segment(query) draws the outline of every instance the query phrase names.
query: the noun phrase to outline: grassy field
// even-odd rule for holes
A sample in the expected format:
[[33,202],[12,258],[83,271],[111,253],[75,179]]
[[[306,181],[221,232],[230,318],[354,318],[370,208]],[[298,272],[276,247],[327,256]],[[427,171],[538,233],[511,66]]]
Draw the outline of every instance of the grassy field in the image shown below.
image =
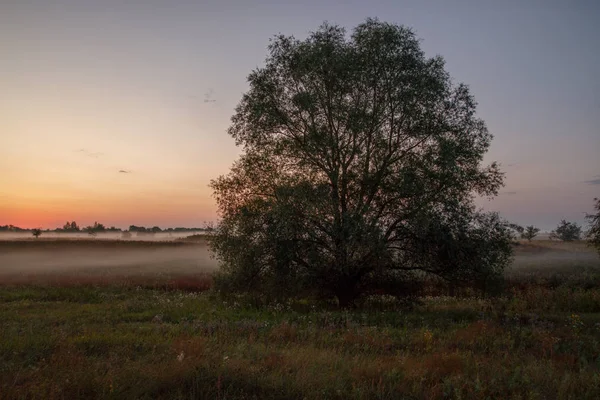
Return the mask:
[[[138,270],[142,277],[124,274],[115,266],[107,267],[103,280],[81,280],[81,276],[97,276],[77,270],[71,280],[63,270],[54,277],[44,270],[45,281],[29,274],[30,281],[14,280],[14,272],[0,276],[0,398],[72,399],[77,398],[103,398],[308,399],[437,398],[600,399],[600,259],[586,247],[540,242],[518,246],[515,264],[507,273],[508,285],[504,297],[492,300],[469,296],[458,298],[443,296],[428,297],[409,310],[386,298],[371,298],[354,311],[340,311],[330,306],[303,301],[254,308],[242,301],[222,301],[209,291],[210,278],[206,270],[156,274]],[[83,251],[85,244],[17,244],[30,252],[50,245],[50,252],[64,253],[67,246]],[[199,243],[153,245],[162,248],[198,251]],[[17,256],[16,246],[0,243],[0,254]],[[121,243],[88,246],[110,246],[114,253]]]

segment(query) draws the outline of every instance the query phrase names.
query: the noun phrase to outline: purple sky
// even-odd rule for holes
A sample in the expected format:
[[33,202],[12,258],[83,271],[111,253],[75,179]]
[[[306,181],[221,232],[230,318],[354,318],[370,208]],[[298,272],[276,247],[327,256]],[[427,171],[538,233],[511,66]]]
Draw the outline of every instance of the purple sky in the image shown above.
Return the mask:
[[0,192],[0,223],[48,225],[75,218],[84,223],[100,220],[109,225],[125,226],[129,224],[194,226],[215,218],[215,208],[208,185],[210,179],[226,172],[239,152],[225,132],[234,108],[247,87],[246,75],[264,61],[268,39],[279,32],[303,38],[325,20],[351,29],[369,16],[415,28],[427,55],[441,54],[447,60],[447,69],[456,81],[467,82],[479,104],[479,113],[495,136],[488,159],[501,162],[506,173],[506,186],[497,200],[479,202],[487,209],[495,209],[512,221],[551,230],[562,218],[583,222],[584,212],[592,212],[592,199],[600,194],[600,39],[600,1],[235,1],[77,0],[3,0],[0,5]]

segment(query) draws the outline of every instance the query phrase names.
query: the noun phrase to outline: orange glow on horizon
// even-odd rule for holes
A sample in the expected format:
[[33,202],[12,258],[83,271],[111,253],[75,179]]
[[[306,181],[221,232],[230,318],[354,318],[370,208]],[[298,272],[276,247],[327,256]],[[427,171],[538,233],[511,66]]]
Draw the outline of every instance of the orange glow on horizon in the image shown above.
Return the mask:
[[214,221],[216,217],[214,206],[209,199],[192,199],[181,198],[164,200],[159,199],[142,201],[138,199],[105,199],[93,201],[84,200],[62,201],[54,201],[42,198],[37,201],[0,203],[0,225],[12,225],[24,228],[33,228],[54,229],[63,226],[66,221],[75,221],[82,227],[92,224],[97,221],[107,226],[115,226],[121,228],[126,228],[131,225],[158,226],[162,228],[175,227],[200,227],[206,222]]

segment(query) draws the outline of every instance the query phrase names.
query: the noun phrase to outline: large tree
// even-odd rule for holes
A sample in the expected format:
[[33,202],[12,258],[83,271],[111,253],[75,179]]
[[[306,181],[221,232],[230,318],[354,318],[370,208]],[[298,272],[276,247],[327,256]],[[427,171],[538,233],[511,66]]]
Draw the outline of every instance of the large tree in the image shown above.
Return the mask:
[[253,71],[248,78],[250,87],[238,106],[228,132],[244,150],[228,174],[211,181],[222,220],[211,242],[222,265],[221,281],[232,289],[253,289],[287,294],[311,288],[337,297],[341,306],[351,305],[358,295],[377,286],[401,295],[415,272],[432,274],[449,281],[483,281],[499,276],[510,258],[509,235],[504,223],[494,214],[478,213],[473,202],[475,195],[495,196],[504,179],[496,163],[481,165],[492,138],[483,121],[475,116],[476,104],[466,85],[453,84],[441,57],[426,58],[413,32],[405,27],[369,19],[347,36],[343,28],[325,24],[303,41],[281,35],[271,41],[266,65]]

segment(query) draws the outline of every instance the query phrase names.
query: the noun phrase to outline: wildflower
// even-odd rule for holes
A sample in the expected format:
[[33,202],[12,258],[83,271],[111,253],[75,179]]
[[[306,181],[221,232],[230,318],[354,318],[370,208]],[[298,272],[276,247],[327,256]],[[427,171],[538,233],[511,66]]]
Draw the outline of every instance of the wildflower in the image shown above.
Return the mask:
[[428,344],[430,344],[433,339],[433,334],[430,330],[426,329],[423,334],[424,341]]
[[422,339],[426,349],[430,350],[433,340],[433,331],[432,333],[429,329],[425,329],[423,332]]
[[571,327],[575,332],[579,332],[584,326],[584,322],[582,321],[580,316],[576,314],[572,314],[569,318],[569,322]]

